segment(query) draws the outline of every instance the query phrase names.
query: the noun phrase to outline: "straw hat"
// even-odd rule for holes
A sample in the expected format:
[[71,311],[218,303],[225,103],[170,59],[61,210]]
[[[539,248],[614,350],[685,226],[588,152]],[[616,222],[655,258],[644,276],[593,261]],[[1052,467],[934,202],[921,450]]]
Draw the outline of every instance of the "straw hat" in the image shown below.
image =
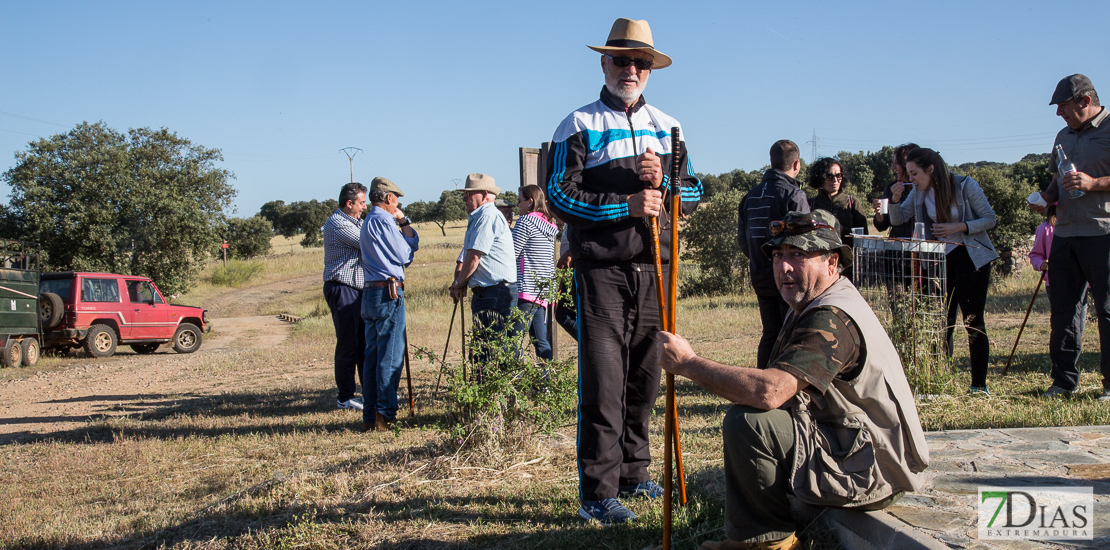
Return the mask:
[[612,55],[631,50],[643,52],[653,56],[653,69],[661,69],[669,66],[673,63],[670,57],[654,49],[650,26],[646,20],[632,20],[625,18],[619,18],[614,23],[610,32],[605,46],[587,46],[591,49],[603,54]]
[[464,192],[477,191],[483,191],[495,194],[501,194],[501,189],[495,185],[495,181],[493,177],[482,173],[472,173],[466,178]]

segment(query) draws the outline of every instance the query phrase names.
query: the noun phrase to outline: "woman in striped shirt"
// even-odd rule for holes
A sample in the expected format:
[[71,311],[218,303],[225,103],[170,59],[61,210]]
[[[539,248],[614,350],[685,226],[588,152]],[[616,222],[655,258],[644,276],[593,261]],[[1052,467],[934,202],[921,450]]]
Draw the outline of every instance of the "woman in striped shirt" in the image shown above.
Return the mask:
[[[533,334],[536,356],[549,361],[553,356],[548,334],[547,301],[543,299],[541,285],[546,288],[547,283],[554,275],[554,245],[558,230],[541,188],[535,185],[521,187],[518,208],[520,215],[512,231],[516,256],[518,308],[524,312],[524,323],[530,327]],[[527,328],[523,325],[516,328],[522,332]]]

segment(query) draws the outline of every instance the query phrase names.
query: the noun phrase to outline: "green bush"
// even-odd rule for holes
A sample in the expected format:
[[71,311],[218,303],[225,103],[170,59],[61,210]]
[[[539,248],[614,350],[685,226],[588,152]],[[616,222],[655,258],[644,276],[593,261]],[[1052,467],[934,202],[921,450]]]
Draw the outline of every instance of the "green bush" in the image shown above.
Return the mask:
[[271,250],[271,239],[274,235],[272,222],[259,216],[248,218],[232,218],[227,221],[227,241],[229,245],[229,256],[236,259],[247,259],[268,254]]
[[255,261],[245,261],[231,260],[224,265],[220,265],[213,269],[210,279],[211,284],[222,286],[227,286],[237,288],[243,285],[257,275],[264,271],[264,266],[261,262]]
[[748,277],[748,259],[741,250],[737,241],[738,217],[738,206],[745,193],[738,190],[729,190],[717,194],[708,202],[701,205],[689,218],[680,232],[683,245],[682,259],[697,264],[697,268],[684,270],[680,287],[683,295],[717,295],[746,290]]

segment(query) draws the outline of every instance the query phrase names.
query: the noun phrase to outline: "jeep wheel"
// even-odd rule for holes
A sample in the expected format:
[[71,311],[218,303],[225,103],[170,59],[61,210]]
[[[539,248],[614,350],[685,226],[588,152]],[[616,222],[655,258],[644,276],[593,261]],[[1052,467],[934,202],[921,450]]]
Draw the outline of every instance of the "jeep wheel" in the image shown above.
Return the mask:
[[130,347],[138,354],[150,354],[154,353],[159,349],[160,345],[159,343],[143,343],[141,344],[130,344]]
[[39,304],[39,316],[43,330],[49,330],[54,328],[61,322],[64,311],[64,305],[61,297],[57,294],[48,292],[40,295]]
[[13,338],[9,338],[6,345],[2,348],[2,356],[0,356],[0,364],[5,367],[16,367],[20,366],[22,355],[22,349],[19,341]]
[[113,355],[117,344],[117,338],[114,330],[110,327],[100,324],[91,326],[84,342],[84,347],[87,353],[93,357],[101,358]]
[[175,332],[174,337],[174,349],[179,353],[191,353],[197,350],[202,344],[203,334],[197,326],[189,323],[181,323]]
[[32,367],[36,366],[40,356],[40,346],[37,340],[33,338],[27,338],[22,341],[21,347],[22,361],[23,366]]

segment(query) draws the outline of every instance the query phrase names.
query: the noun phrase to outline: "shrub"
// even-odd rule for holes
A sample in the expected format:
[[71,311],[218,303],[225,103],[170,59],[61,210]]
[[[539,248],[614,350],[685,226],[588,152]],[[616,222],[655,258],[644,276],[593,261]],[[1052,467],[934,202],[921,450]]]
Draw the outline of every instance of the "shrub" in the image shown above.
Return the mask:
[[243,261],[233,260],[226,263],[226,265],[220,265],[213,269],[210,279],[210,282],[215,285],[232,287],[237,288],[241,286],[263,271],[264,267],[263,263],[256,261]]
[[716,295],[745,290],[748,276],[748,259],[741,250],[737,241],[738,209],[743,193],[737,189],[717,193],[708,203],[704,204],[690,216],[680,233],[685,248],[681,259],[697,264],[697,269],[684,270],[680,289],[683,294],[696,295]]
[[230,257],[237,259],[246,259],[267,254],[271,251],[271,239],[273,235],[273,227],[270,221],[259,216],[248,218],[232,218],[228,220],[227,235]]

